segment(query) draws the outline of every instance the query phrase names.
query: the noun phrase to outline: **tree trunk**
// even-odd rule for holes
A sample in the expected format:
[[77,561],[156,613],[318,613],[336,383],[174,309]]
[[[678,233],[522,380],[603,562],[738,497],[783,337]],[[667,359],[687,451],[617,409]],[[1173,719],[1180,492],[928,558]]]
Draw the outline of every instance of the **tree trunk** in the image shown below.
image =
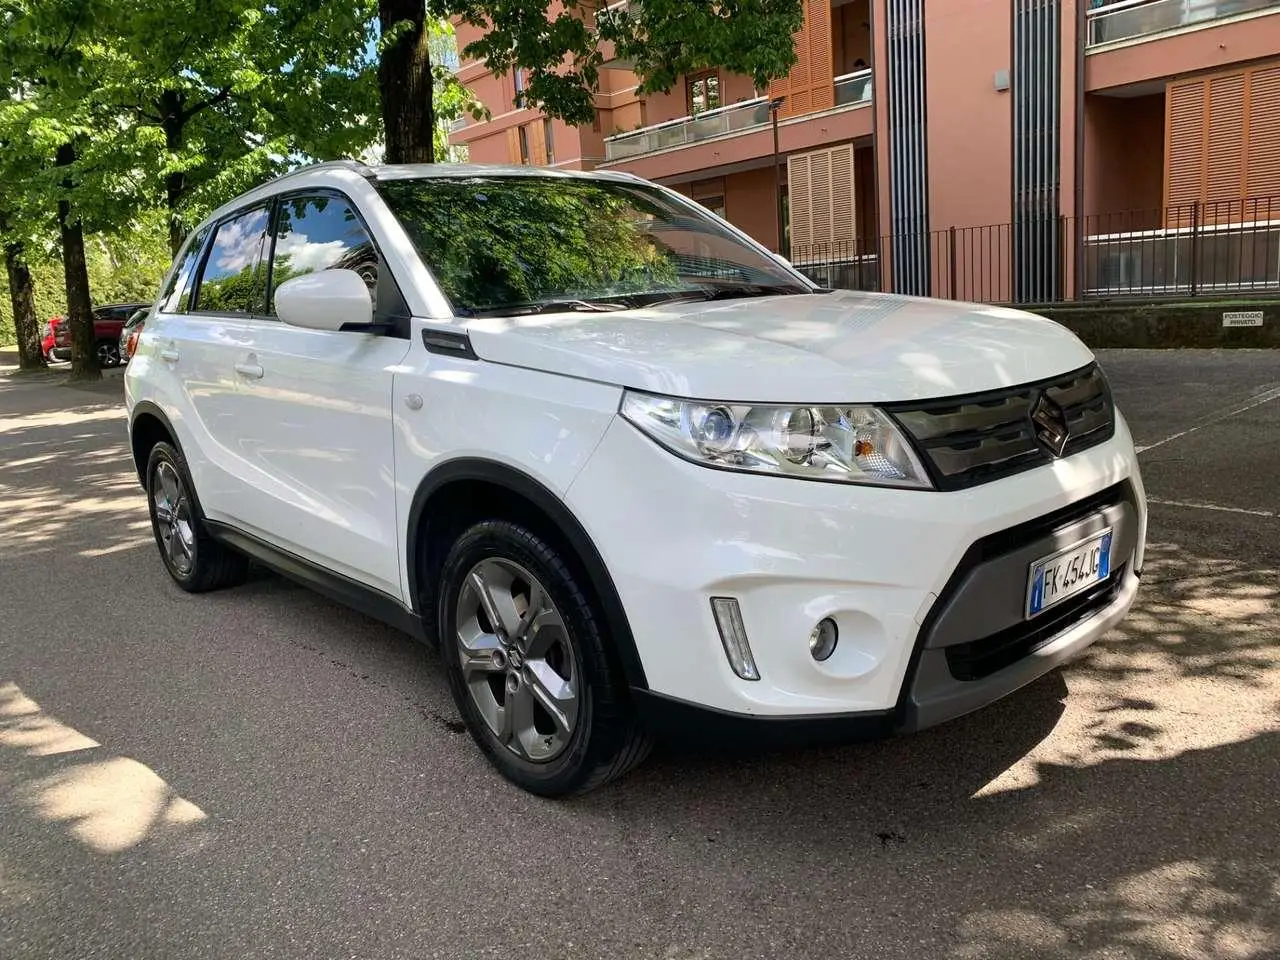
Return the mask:
[[[159,105],[168,151],[175,152],[182,147],[185,122],[185,96],[181,91],[166,90],[160,96]],[[186,236],[178,212],[178,207],[186,188],[185,172],[175,171],[168,174],[165,179],[166,200],[168,215],[169,243],[172,257],[176,257]]]
[[[69,201],[64,199],[58,201],[58,221],[60,233],[67,303],[67,316],[72,348],[71,380],[97,380],[101,378],[100,366],[97,359],[92,308],[84,245],[83,227],[80,218],[73,216]],[[65,144],[58,149],[55,165],[68,168],[75,161],[76,153],[72,144]],[[65,189],[74,185],[68,176],[62,181]]]
[[434,141],[433,84],[426,19],[426,0],[379,0],[380,27],[385,36],[398,22],[407,21],[413,26],[397,37],[396,41],[383,51],[377,71],[385,133],[385,161],[389,163],[429,163],[434,161]]
[[21,243],[9,243],[5,250],[5,259],[16,334],[18,343],[20,368],[26,370],[44,369],[46,365],[41,343],[41,334],[34,301],[34,286],[30,271],[23,258],[23,248]]

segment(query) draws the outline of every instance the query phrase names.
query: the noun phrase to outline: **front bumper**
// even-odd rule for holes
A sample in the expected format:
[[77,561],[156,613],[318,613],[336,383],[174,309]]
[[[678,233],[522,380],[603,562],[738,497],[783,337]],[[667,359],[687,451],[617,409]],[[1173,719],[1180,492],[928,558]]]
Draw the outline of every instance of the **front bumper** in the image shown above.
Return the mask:
[[[1133,601],[1143,558],[1147,510],[1130,434],[1119,415],[1115,436],[1105,443],[1035,470],[956,492],[903,491],[712,471],[673,457],[621,419],[615,421],[566,497],[610,571],[629,621],[646,683],[635,695],[641,714],[658,730],[734,730],[749,725],[753,741],[839,739],[928,726],[983,706],[1071,659],[1123,618]],[[1027,622],[1022,617],[1028,564],[1105,525],[1115,526],[1111,577],[1101,590]],[[761,680],[741,680],[730,668],[709,608],[711,596],[737,598]],[[819,664],[808,654],[808,634],[823,616],[836,620],[841,636],[834,656]]]

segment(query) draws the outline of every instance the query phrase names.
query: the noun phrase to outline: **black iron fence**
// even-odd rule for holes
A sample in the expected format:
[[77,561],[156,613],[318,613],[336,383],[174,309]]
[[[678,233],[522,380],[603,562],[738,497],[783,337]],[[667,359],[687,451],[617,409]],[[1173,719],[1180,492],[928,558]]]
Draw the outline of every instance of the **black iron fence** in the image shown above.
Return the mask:
[[[1280,197],[1182,205],[1036,222],[1029,231],[1027,221],[941,230],[907,237],[891,235],[856,240],[792,245],[789,260],[817,282],[830,287],[863,290],[893,289],[892,250],[908,250],[925,260],[924,269],[909,272],[928,279],[928,289],[902,291],[977,302],[1018,303],[1048,299],[1149,299],[1262,294],[1280,294]],[[1049,278],[1047,283],[1027,284],[1026,277]]]

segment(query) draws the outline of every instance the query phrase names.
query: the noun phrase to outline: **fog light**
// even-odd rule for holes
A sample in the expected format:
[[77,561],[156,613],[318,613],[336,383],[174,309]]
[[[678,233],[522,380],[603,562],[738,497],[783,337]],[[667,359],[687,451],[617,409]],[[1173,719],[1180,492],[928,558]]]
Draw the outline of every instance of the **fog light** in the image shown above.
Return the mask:
[[809,643],[811,654],[816,661],[826,661],[834,652],[838,639],[838,629],[836,624],[831,618],[824,618],[815,627],[811,633]]
[[745,680],[760,680],[760,675],[750,649],[738,602],[732,598],[711,598],[713,614],[727,658],[735,674]]

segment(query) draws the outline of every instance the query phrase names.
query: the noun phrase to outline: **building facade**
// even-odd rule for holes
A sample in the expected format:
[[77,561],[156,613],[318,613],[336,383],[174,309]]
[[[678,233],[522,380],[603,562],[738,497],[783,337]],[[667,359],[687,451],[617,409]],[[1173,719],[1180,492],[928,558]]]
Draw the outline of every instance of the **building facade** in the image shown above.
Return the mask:
[[[1280,290],[1280,0],[804,0],[805,25],[794,37],[798,60],[789,75],[758,91],[750,79],[709,66],[663,94],[639,96],[628,63],[606,62],[592,126],[575,128],[514,105],[519,75],[494,76],[478,63],[463,63],[458,75],[491,108],[492,118],[457,130],[454,141],[468,145],[472,161],[623,170],[669,185],[712,209],[826,284],[997,302],[1035,302],[1074,297]],[[460,24],[460,48],[476,36]]]

